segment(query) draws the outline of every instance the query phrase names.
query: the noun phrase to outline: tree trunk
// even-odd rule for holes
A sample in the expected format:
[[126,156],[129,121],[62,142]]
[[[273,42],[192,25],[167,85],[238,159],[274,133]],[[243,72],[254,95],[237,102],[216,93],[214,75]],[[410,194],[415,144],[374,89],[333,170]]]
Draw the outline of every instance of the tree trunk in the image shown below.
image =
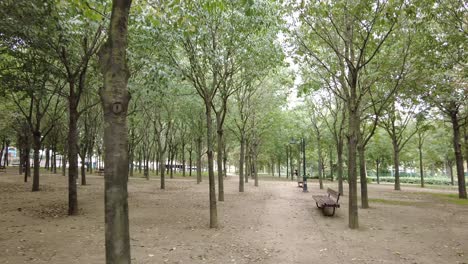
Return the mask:
[[[217,228],[218,226],[217,214],[216,195],[214,168],[213,145],[212,138],[213,132],[212,134],[213,126],[211,112],[211,101],[205,101],[206,114],[207,128],[207,150],[208,164],[209,186],[210,222],[210,228]],[[209,98],[209,96],[205,94],[205,98]]]
[[[18,169],[19,175],[22,175],[23,173],[24,160],[24,156],[23,152],[24,152],[23,148],[20,147],[19,150],[19,160],[20,158]],[[25,182],[27,182],[27,178],[25,178]]]
[[[244,182],[247,183],[248,183],[249,178],[250,174],[250,157],[249,148],[250,146],[248,140],[245,140],[244,147]],[[245,139],[245,136],[244,137]]]
[[41,147],[41,133],[39,132],[34,132],[33,135],[33,140],[34,156],[33,154],[34,160],[34,166],[33,181],[32,190],[33,192],[38,191],[39,191],[39,186],[40,166],[40,161],[39,154]]
[[0,165],[2,165],[4,150],[6,149],[7,153],[9,151],[5,148],[5,139],[3,139],[2,142],[2,146],[0,150]]
[[361,207],[365,209],[369,208],[368,196],[367,183],[367,174],[366,167],[365,152],[365,148],[364,146],[360,146],[358,147],[359,161],[360,183],[361,189]]
[[294,181],[294,162],[292,153],[291,148],[292,147],[288,145],[289,149],[289,155],[290,165],[290,169],[291,181]]
[[245,139],[243,134],[241,131],[240,147],[240,151],[239,170],[239,192],[244,192],[244,170],[245,152]]
[[454,185],[454,181],[453,166],[452,162],[451,161],[446,163],[449,163],[447,164],[448,168],[448,171],[452,187]]
[[62,176],[66,176],[66,170],[67,160],[65,152],[64,154],[62,154],[61,162],[62,166],[61,164],[62,168]]
[[202,139],[203,138],[199,137],[197,139],[197,158],[196,162],[197,166],[197,184],[199,184],[202,180],[202,143]]
[[127,43],[127,25],[131,0],[114,0],[113,5],[108,39],[99,52],[99,62],[104,78],[104,87],[99,91],[104,114],[104,140],[105,162],[105,218],[106,264],[131,264],[130,249],[127,191],[128,171],[129,167],[128,146],[127,113],[130,96],[127,85],[130,74],[127,65],[126,53]]
[[141,175],[142,171],[142,152],[140,149],[138,159],[138,170]]
[[6,146],[5,148],[6,150],[4,154],[4,164],[2,164],[6,167],[9,166],[9,158],[8,156],[9,142],[10,144],[9,140],[6,140]]
[[68,189],[69,193],[68,198],[68,215],[77,215],[78,213],[77,186],[78,168],[78,131],[77,127],[78,117],[78,102],[77,95],[73,92],[74,88],[73,89],[74,84],[70,82],[69,109],[69,120],[68,143],[68,160],[69,164],[68,173]]
[[282,159],[278,158],[278,164],[277,162],[278,167],[277,165],[278,171],[278,177],[281,178],[281,160]]
[[192,167],[193,163],[192,158],[192,154],[193,150],[192,149],[192,145],[191,145],[189,153],[189,175],[191,178],[192,174]]
[[134,171],[134,149],[130,151],[129,152],[129,176],[132,177],[133,177]]
[[419,161],[420,177],[420,184],[423,189],[425,187],[424,180],[424,175],[423,160],[422,143],[418,144],[419,157]]
[[360,125],[360,117],[358,112],[357,101],[356,87],[357,83],[357,74],[349,74],[353,77],[351,81],[353,87],[350,87],[351,93],[348,103],[348,110],[349,114],[348,123],[348,171],[349,193],[349,215],[348,224],[351,229],[356,229],[359,227],[358,214],[357,191],[357,181],[356,158],[357,145],[358,141],[358,136]]
[[400,152],[398,145],[394,139],[393,142],[393,149],[394,163],[394,167],[395,171],[394,173],[395,181],[394,190],[401,190],[400,186],[399,169],[399,150]]
[[289,177],[289,152],[288,146],[286,146],[286,179],[290,178]]
[[252,157],[252,164],[251,162],[253,177],[254,175],[254,186],[257,187],[259,186],[258,174],[257,169],[257,143],[254,143],[253,145],[253,149],[251,157]]
[[27,177],[28,179],[31,175],[31,168],[30,155],[29,157],[30,152],[30,148],[28,145],[25,150],[25,168],[25,182],[27,182]]
[[323,161],[322,163],[323,156],[322,158],[321,140],[320,136],[317,132],[317,145],[318,163],[318,171],[319,185],[320,189],[323,189],[323,182],[322,177],[323,179],[322,171],[322,167]]
[[380,162],[381,162],[378,158],[376,161],[376,170],[377,184],[380,184],[379,173]]
[[159,161],[160,171],[160,189],[165,189],[165,171],[166,173],[165,166],[165,160],[164,153],[160,153],[159,155],[160,159]]
[[48,170],[50,170],[50,149],[48,148],[47,147],[46,154],[45,169]]
[[170,178],[173,179],[174,165],[174,164],[175,148],[174,148],[171,154],[170,159]]
[[333,163],[332,147],[330,145],[329,151],[329,155],[330,159],[329,163],[330,169],[330,180],[333,181],[334,181]]
[[223,165],[223,131],[221,121],[221,116],[222,112],[218,112],[217,114],[216,112],[217,135],[217,163],[218,185],[218,200],[220,201],[224,201],[224,184],[223,169],[222,171]]
[[457,176],[458,181],[459,199],[467,199],[467,195],[465,181],[464,171],[463,156],[461,147],[460,136],[460,126],[458,120],[458,116],[456,112],[451,114],[451,120],[453,132],[453,143],[455,155],[455,159]]
[[149,156],[147,152],[144,156],[143,163],[144,161],[144,175],[147,181],[148,179],[149,181]]
[[185,153],[185,143],[183,143],[182,146],[181,152],[182,168],[182,173],[183,177],[186,177],[186,168],[185,164],[186,166]]
[[228,159],[226,145],[226,140],[223,140],[223,176],[226,177],[227,177],[227,157]]
[[86,181],[86,170],[85,155],[87,154],[84,154],[82,159],[80,160],[82,160],[81,165],[81,185],[85,185],[87,184]]
[[53,152],[53,159],[52,159],[53,173],[56,174],[57,172],[57,153],[56,148],[54,145]]

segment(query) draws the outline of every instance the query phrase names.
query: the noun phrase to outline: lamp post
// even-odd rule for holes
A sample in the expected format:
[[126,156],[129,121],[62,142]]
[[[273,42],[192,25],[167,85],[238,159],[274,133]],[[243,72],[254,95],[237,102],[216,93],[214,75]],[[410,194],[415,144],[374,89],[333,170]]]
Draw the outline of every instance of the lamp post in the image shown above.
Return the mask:
[[[301,138],[300,142],[297,142],[293,137],[290,142],[290,144],[295,144],[299,143],[302,156],[302,162],[303,170],[302,168],[303,176],[303,183],[302,188],[303,186],[303,192],[308,192],[307,183],[306,168],[306,164],[305,145],[305,139],[303,138]],[[298,176],[299,178],[299,175]]]
[[286,178],[290,177],[289,176],[289,145],[286,145],[286,160],[287,158],[286,162],[287,162],[286,166],[287,172],[286,170],[287,175],[286,173]]
[[301,138],[302,147],[303,163],[303,192],[308,192],[307,184],[306,169],[306,163],[305,146],[305,139],[303,138]]

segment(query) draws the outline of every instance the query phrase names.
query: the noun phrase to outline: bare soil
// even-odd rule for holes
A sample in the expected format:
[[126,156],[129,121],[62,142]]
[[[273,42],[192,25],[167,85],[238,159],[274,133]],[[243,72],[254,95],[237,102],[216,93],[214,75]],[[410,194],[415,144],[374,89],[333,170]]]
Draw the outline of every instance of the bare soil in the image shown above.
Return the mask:
[[[340,208],[334,217],[325,217],[316,207],[311,195],[326,192],[319,189],[317,182],[309,182],[309,193],[303,193],[296,182],[264,180],[260,181],[260,187],[254,187],[252,181],[246,184],[246,191],[239,194],[237,177],[229,176],[225,182],[225,202],[218,202],[219,229],[209,229],[208,196],[207,179],[198,185],[193,178],[167,179],[166,190],[159,190],[159,179],[148,180],[133,178],[129,180],[129,195],[132,263],[266,263],[270,264],[299,263],[468,263],[468,205],[454,203],[434,193],[457,193],[454,188],[436,189],[426,189],[404,186],[402,191],[393,191],[391,185],[369,185],[371,208],[359,210],[360,228],[356,231],[347,228],[348,196],[343,197]],[[87,186],[79,186],[79,199],[80,215],[72,217],[67,216],[67,178],[59,175],[41,174],[41,192],[31,193],[31,183],[23,183],[21,176],[15,174],[13,169],[0,174],[0,263],[105,263],[104,248],[103,177],[90,175]],[[326,186],[336,188],[336,182],[326,182]]]

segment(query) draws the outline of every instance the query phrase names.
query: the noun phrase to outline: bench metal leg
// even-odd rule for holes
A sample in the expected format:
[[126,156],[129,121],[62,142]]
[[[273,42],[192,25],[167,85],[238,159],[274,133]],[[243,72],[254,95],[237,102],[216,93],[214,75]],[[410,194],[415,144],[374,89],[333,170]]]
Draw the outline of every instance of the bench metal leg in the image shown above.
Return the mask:
[[328,207],[322,207],[321,210],[322,208],[322,212],[324,216],[328,216],[330,217],[334,216],[336,208],[337,207],[333,207],[333,211],[332,214],[327,214],[326,212],[326,208]]

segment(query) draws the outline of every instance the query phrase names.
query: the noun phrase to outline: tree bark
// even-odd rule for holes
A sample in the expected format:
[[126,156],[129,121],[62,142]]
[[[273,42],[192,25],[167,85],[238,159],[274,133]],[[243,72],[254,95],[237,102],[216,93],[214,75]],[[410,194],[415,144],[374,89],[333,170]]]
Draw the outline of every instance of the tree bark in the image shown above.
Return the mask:
[[77,215],[78,213],[77,186],[78,168],[78,148],[77,144],[78,140],[78,131],[77,127],[78,117],[78,100],[77,96],[74,91],[74,83],[70,81],[69,110],[69,120],[68,143],[68,160],[69,164],[68,171],[68,188],[69,192],[68,199],[68,215]]
[[183,142],[182,145],[181,152],[182,168],[182,173],[183,177],[186,177],[186,168],[185,164],[186,166],[185,153],[185,142]]
[[380,159],[377,159],[376,162],[376,170],[377,184],[380,184],[379,173],[380,163],[381,163]]
[[50,170],[50,150],[51,149],[47,148],[46,153],[45,168],[46,170]]
[[423,189],[425,187],[424,180],[424,176],[423,159],[422,144],[423,143],[419,142],[418,147],[419,156],[419,160],[420,178],[420,184]]
[[395,171],[394,174],[395,179],[394,190],[401,190],[400,184],[399,169],[399,150],[400,152],[397,142],[396,144],[396,140],[393,140],[393,144],[394,168]]
[[222,171],[223,165],[223,140],[222,115],[221,117],[222,113],[221,111],[216,113],[217,135],[217,163],[218,185],[218,200],[220,201],[224,201],[224,184],[223,169]]
[[[244,136],[244,161],[243,166],[244,164],[244,171],[243,169],[244,175],[244,179],[245,183],[248,183],[249,178],[250,174],[250,164],[249,141],[245,139],[245,134]],[[242,148],[242,145],[241,146]]]
[[190,146],[189,157],[189,177],[193,176],[192,175],[192,167],[193,163],[192,156],[193,149],[192,148],[192,142]]
[[9,158],[8,156],[9,142],[10,144],[9,140],[6,140],[5,144],[6,146],[5,148],[6,150],[4,154],[4,164],[2,164],[6,167],[9,166]]
[[86,179],[86,173],[85,158],[82,159],[81,170],[81,185],[85,185],[87,184]]
[[57,172],[57,153],[55,145],[53,148],[53,156],[52,161],[53,173],[56,174]]
[[357,85],[357,72],[352,72],[349,74],[351,83],[350,88],[350,97],[348,101],[348,111],[349,115],[348,122],[348,171],[349,193],[349,215],[348,224],[351,229],[355,229],[359,228],[358,214],[357,191],[357,181],[356,158],[358,138],[358,134],[360,133],[360,119],[358,106],[356,89]]
[[367,174],[366,167],[365,152],[365,148],[364,146],[360,146],[358,147],[359,161],[360,183],[361,189],[361,207],[365,209],[369,208],[368,196],[367,183]]
[[127,115],[128,105],[130,98],[127,85],[130,74],[127,65],[126,51],[127,45],[127,27],[131,0],[113,0],[112,12],[111,16],[108,39],[99,52],[99,62],[104,78],[104,87],[99,91],[104,114],[105,184],[105,220],[106,264],[131,264],[130,250],[129,227],[127,192],[128,171],[129,169]]
[[288,147],[290,146],[286,146],[286,179],[290,178],[289,177],[289,173],[290,175],[289,170],[289,149]]
[[165,158],[164,153],[160,153],[159,155],[160,159],[159,161],[160,173],[160,189],[165,189],[165,171],[166,173],[165,164]]
[[[218,226],[217,214],[216,195],[214,168],[213,145],[212,138],[213,132],[212,134],[213,126],[211,112],[212,111],[211,106],[211,102],[205,101],[206,114],[207,128],[207,148],[208,164],[209,186],[209,194],[210,216],[210,228],[217,228]],[[209,95],[205,95],[205,98],[209,98]]]
[[62,172],[62,176],[66,176],[66,171],[67,161],[67,157],[65,153],[63,153],[62,156],[61,160]]
[[317,145],[318,163],[318,171],[319,185],[320,189],[323,189],[323,184],[322,165],[323,165],[322,158],[323,160],[322,154],[321,139],[320,134],[317,127]]
[[202,139],[203,138],[199,137],[197,139],[197,158],[196,162],[197,166],[197,184],[199,184],[202,180],[202,143]]
[[[19,175],[22,175],[23,173],[24,157],[24,153],[23,155],[24,150],[21,147],[17,150],[19,150],[19,162],[18,171]],[[27,180],[27,178],[25,178],[25,183]]]
[[333,181],[334,181],[333,163],[332,147],[330,147],[329,155],[330,159],[329,161],[330,171],[330,180]]
[[254,175],[254,186],[257,187],[259,186],[258,174],[257,169],[257,143],[253,143],[253,149],[251,157],[252,157],[252,162],[251,162],[253,177]]
[[40,167],[40,161],[39,154],[41,147],[41,134],[40,132],[37,132],[33,133],[33,145],[34,153],[33,155],[34,159],[34,163],[33,168],[34,166],[32,191],[35,192],[35,191],[39,191],[39,187]]
[[133,177],[134,171],[134,149],[132,149],[129,153],[129,176],[132,177]]
[[[4,150],[6,149],[5,146],[5,139],[2,140],[2,145],[0,151],[0,165],[2,165]],[[6,151],[8,151],[7,149]]]
[[226,177],[227,177],[227,155],[226,144],[226,140],[223,140],[223,176]]
[[244,170],[245,152],[245,139],[243,134],[241,131],[240,147],[240,151],[239,170],[239,192],[244,192]]
[[29,153],[30,155],[30,146],[28,145],[25,150],[24,156],[25,166],[25,182],[27,182],[27,177],[28,179],[31,175],[31,167],[30,158]]
[[453,162],[451,161],[447,161],[448,171],[450,179],[451,185],[454,186],[454,181],[453,166]]
[[460,127],[457,112],[451,112],[451,120],[453,132],[453,144],[455,155],[455,160],[456,168],[458,183],[459,199],[467,199],[467,194],[466,189],[464,172],[463,155],[461,147],[460,136]]

